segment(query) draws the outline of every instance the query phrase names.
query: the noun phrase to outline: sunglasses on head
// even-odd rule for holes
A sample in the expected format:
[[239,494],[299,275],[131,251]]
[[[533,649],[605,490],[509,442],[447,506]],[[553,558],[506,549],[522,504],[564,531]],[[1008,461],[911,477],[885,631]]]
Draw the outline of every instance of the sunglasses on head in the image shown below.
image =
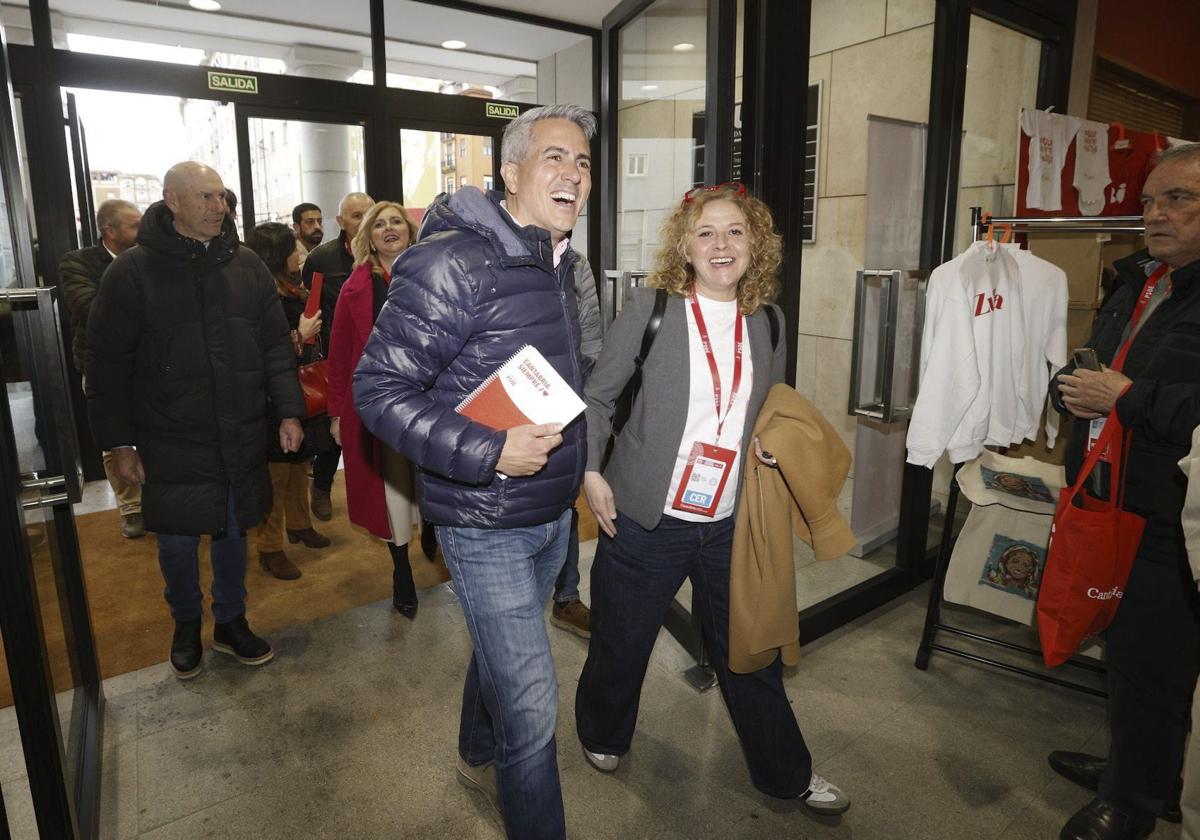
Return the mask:
[[702,185],[694,187],[686,192],[683,197],[682,204],[691,204],[697,196],[704,192],[728,191],[738,196],[745,196],[747,193],[747,188],[742,182],[732,181],[713,186]]

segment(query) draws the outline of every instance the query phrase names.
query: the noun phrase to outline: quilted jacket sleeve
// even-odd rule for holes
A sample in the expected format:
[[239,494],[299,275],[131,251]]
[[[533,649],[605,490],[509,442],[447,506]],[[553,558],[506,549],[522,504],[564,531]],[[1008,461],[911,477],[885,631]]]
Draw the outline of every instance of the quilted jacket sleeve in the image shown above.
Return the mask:
[[603,336],[597,291],[593,272],[586,258],[579,254],[575,268],[575,287],[578,305],[578,313],[581,335],[581,352],[583,357],[584,381],[589,376],[603,345]]
[[431,392],[440,375],[450,367],[475,331],[474,299],[477,283],[455,253],[453,245],[430,239],[407,250],[395,264],[388,296],[353,376],[353,399],[362,422],[376,437],[424,469],[463,483],[482,485],[492,482],[507,433],[493,431],[456,413],[452,404],[438,400]]
[[59,275],[63,298],[70,313],[71,322],[75,330],[86,331],[89,312],[98,290],[99,278],[95,276],[93,267],[89,265],[82,250],[65,253],[60,263]]

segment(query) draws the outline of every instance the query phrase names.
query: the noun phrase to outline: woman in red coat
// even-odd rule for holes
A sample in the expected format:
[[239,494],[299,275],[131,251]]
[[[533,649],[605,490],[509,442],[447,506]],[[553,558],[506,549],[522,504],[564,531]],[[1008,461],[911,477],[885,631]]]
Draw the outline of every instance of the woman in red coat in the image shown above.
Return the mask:
[[332,437],[342,446],[349,519],[388,543],[393,561],[393,605],[403,616],[412,619],[417,611],[417,597],[408,556],[408,542],[418,516],[411,465],[408,461],[372,436],[362,425],[353,404],[352,376],[387,295],[392,263],[415,239],[416,227],[400,204],[379,201],[365,215],[351,246],[356,266],[341,289],[335,311],[328,356],[329,410]]

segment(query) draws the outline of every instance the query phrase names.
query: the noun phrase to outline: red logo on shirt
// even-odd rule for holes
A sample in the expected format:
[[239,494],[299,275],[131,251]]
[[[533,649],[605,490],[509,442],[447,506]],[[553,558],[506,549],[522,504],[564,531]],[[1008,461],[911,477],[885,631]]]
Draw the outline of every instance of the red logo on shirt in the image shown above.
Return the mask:
[[1002,309],[1003,297],[999,294],[994,292],[990,297],[981,292],[976,297],[976,304],[974,314],[977,317],[988,314],[993,311]]

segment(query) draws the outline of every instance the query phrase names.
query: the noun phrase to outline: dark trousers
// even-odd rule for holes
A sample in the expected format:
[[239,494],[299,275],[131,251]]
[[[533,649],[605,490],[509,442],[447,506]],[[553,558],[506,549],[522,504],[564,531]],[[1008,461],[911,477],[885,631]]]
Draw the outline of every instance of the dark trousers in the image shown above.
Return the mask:
[[566,550],[566,559],[554,585],[553,598],[556,604],[564,604],[580,599],[579,586],[581,579],[579,568],[579,516],[577,510],[572,509],[570,528]]
[[1105,631],[1111,737],[1108,765],[1100,783],[1100,796],[1121,811],[1149,818],[1160,812],[1164,801],[1176,799],[1190,716],[1190,707],[1200,661],[1200,616],[1195,585],[1183,564],[1158,563],[1141,554],[1135,560],[1119,609],[1110,627]]
[[317,455],[313,460],[313,484],[315,488],[328,493],[331,489],[334,477],[338,467],[342,449],[330,440],[330,448],[327,452]]
[[623,755],[629,750],[635,727],[641,690],[651,652],[671,601],[686,577],[691,579],[703,625],[704,638],[725,703],[741,742],[753,783],[762,792],[781,798],[795,797],[807,790],[812,776],[811,758],[782,684],[781,660],[752,674],[738,674],[728,671],[729,576],[734,523],[731,517],[717,522],[694,523],[667,516],[650,532],[618,512],[615,540],[601,534],[591,575],[592,631],[587,660],[580,678],[576,698],[577,727],[583,747],[592,752]]

